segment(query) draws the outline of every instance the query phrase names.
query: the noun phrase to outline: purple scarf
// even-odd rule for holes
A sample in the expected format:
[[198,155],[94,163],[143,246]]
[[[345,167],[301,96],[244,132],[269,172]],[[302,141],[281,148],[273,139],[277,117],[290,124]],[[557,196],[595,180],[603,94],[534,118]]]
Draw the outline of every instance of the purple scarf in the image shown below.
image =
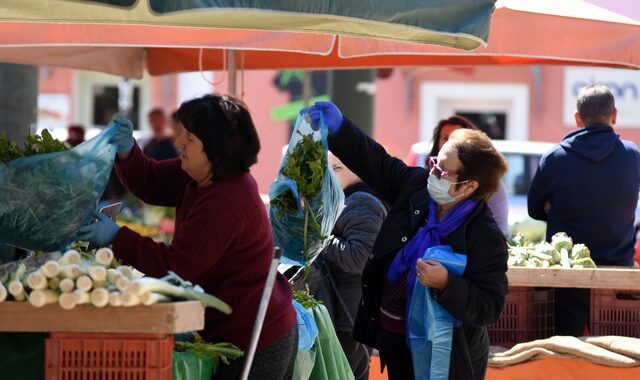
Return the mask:
[[440,245],[441,240],[449,235],[463,223],[467,219],[478,203],[478,201],[473,199],[468,199],[459,203],[440,221],[437,220],[437,204],[432,200],[429,201],[429,213],[426,226],[418,231],[412,238],[396,255],[388,271],[388,280],[393,283],[397,282],[403,275],[408,272],[406,283],[408,296],[407,303],[411,298],[416,278],[416,263],[419,258],[422,258],[426,250],[433,246]]

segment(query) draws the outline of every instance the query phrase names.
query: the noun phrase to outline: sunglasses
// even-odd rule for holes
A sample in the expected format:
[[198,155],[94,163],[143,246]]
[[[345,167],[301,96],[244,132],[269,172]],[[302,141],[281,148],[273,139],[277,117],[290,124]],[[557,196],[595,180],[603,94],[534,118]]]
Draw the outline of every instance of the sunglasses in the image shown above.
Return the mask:
[[428,166],[430,170],[430,175],[434,175],[435,177],[439,179],[443,177],[447,177],[451,178],[452,177],[457,176],[457,173],[445,171],[439,165],[439,161],[437,157],[438,156],[430,156],[428,160]]

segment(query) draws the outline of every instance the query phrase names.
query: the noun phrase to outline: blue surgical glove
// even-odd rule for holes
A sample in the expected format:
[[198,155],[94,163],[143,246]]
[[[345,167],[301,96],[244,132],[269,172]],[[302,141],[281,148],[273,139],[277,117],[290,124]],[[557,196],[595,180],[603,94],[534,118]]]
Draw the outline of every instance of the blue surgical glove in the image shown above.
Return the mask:
[[95,214],[99,221],[79,228],[77,237],[76,239],[80,241],[87,241],[95,244],[99,246],[105,246],[111,243],[114,239],[120,227],[108,217],[96,211]]
[[321,101],[316,103],[307,109],[309,115],[316,125],[318,124],[320,119],[321,114],[324,118],[325,124],[327,125],[330,136],[331,135],[335,134],[339,129],[342,124],[344,119],[341,112],[336,105],[331,102]]
[[130,152],[134,145],[133,132],[133,126],[131,121],[119,115],[115,115],[110,124],[109,125],[110,127],[115,125],[117,129],[115,133],[111,137],[109,141],[112,143],[117,145],[117,153],[120,154]]

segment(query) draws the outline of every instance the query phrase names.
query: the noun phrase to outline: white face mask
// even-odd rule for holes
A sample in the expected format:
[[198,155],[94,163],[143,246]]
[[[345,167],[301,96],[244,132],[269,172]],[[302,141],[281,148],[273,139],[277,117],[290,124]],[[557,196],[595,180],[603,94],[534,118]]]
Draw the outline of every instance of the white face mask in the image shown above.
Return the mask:
[[450,203],[454,201],[465,194],[461,194],[457,196],[453,196],[449,194],[449,190],[451,185],[464,183],[469,181],[452,182],[442,178],[438,178],[434,175],[430,175],[428,179],[427,189],[430,196],[437,204],[442,205]]

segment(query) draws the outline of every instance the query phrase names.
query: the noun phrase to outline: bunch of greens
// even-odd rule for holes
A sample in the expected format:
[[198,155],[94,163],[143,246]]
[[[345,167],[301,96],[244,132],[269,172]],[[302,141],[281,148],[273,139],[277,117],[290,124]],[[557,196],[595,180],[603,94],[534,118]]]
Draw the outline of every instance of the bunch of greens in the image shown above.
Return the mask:
[[[303,233],[303,255],[306,260],[309,256],[309,241],[313,239],[323,241],[327,238],[322,233],[314,208],[315,204],[319,203],[317,199],[321,190],[327,164],[327,160],[322,141],[314,141],[311,134],[306,135],[299,132],[302,138],[291,151],[287,157],[287,161],[281,170],[281,174],[295,181],[301,204],[297,204],[296,198],[290,189],[284,191],[270,201],[271,206],[277,211],[276,217],[282,218],[289,214],[295,214],[300,206],[304,212],[304,217],[302,229]],[[309,230],[310,223],[314,230]]]
[[75,150],[68,150],[63,143],[55,139],[45,129],[41,136],[35,135],[26,137],[24,147],[20,147],[5,136],[0,137],[0,203],[0,242],[32,250],[55,251],[70,243],[76,235],[78,227],[90,221],[92,210],[90,205],[94,205],[108,179],[101,174],[111,169],[109,160],[100,156],[105,150],[97,150],[82,154]]
[[[77,227],[87,222],[90,215],[79,211],[84,209],[96,199],[93,186],[83,182],[73,183],[69,181],[72,174],[68,172],[65,166],[56,161],[41,160],[37,165],[25,165],[14,170],[7,170],[8,176],[0,182],[0,230],[5,233],[12,232],[11,244],[31,249],[50,250],[59,249],[69,241],[57,241],[56,236],[75,236]],[[81,160],[80,155],[70,154],[67,160],[71,164]],[[5,237],[0,236],[0,241]]]
[[45,128],[41,135],[30,135],[25,138],[24,147],[20,148],[16,142],[10,140],[7,135],[6,132],[0,136],[0,163],[6,163],[18,158],[31,156],[39,154],[56,152],[68,150],[64,143],[52,137],[50,133]]
[[317,300],[310,294],[308,290],[298,290],[293,292],[293,296],[294,300],[301,304],[305,308],[310,310],[321,305],[322,303],[321,301]]
[[213,344],[205,342],[200,335],[195,334],[195,342],[183,342],[179,341],[175,342],[174,351],[183,352],[192,352],[200,357],[208,357],[212,359],[213,363],[213,374],[216,374],[221,361],[225,364],[230,364],[229,359],[234,360],[243,356],[245,354],[238,347],[230,343],[219,343]]

